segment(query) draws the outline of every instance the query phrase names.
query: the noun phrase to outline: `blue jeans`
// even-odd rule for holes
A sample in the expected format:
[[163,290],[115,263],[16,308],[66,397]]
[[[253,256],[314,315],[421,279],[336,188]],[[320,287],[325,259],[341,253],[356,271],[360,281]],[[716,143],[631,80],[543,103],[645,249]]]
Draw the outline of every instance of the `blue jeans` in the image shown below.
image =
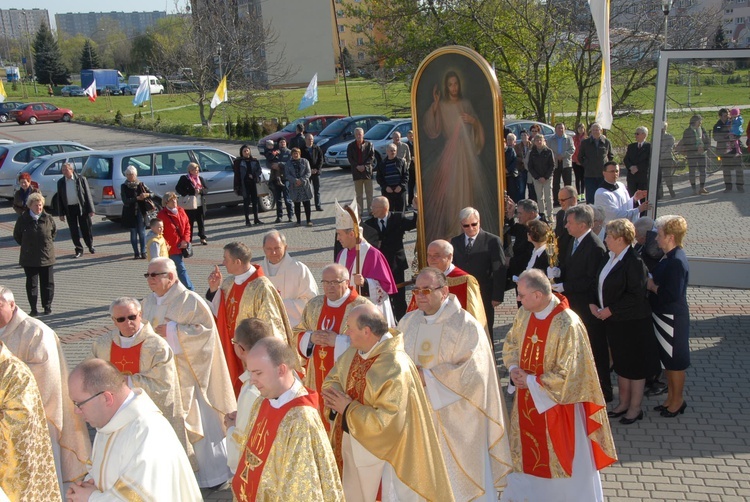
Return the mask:
[[585,189],[586,204],[594,204],[595,197],[595,193],[601,184],[604,178],[596,177],[584,177]]
[[182,254],[173,254],[169,256],[175,264],[177,270],[177,274],[180,281],[188,290],[194,291],[194,287],[191,281],[184,263]]
[[141,212],[137,210],[137,222],[136,227],[130,229],[130,239],[131,245],[135,254],[139,254],[138,245],[138,240],[140,237],[140,254],[146,254],[145,247],[146,242],[145,235],[145,229],[144,218]]

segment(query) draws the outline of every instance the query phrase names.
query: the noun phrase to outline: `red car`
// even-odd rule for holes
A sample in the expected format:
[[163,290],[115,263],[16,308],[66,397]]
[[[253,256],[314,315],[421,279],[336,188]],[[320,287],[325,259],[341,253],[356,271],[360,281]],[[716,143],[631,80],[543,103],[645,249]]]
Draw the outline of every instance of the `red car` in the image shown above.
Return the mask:
[[26,123],[34,125],[39,121],[51,121],[56,122],[60,121],[69,122],[73,116],[72,110],[64,108],[59,108],[51,104],[38,102],[36,103],[30,103],[22,105],[10,112],[9,120],[15,120],[20,126]]

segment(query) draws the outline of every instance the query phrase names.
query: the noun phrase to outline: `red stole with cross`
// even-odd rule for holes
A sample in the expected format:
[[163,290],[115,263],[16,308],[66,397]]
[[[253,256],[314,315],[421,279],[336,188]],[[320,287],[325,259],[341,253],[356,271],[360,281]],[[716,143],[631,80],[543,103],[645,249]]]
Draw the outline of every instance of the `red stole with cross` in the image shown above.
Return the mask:
[[[270,452],[274,443],[280,424],[290,409],[300,406],[309,406],[317,409],[319,398],[317,393],[308,389],[309,394],[297,397],[277,409],[272,406],[267,398],[263,400],[239,462],[235,475],[232,481],[232,490],[236,499],[242,502],[255,501],[258,488]],[[283,450],[278,454],[284,454]]]
[[242,363],[235,353],[231,342],[236,327],[240,304],[246,287],[251,282],[257,278],[264,276],[263,272],[260,266],[255,266],[256,270],[247,280],[240,284],[233,283],[228,294],[224,297],[224,291],[220,289],[219,293],[222,294],[219,305],[219,310],[216,320],[218,330],[221,342],[235,394],[235,398],[239,396],[242,384],[239,377],[244,371]]
[[140,359],[141,349],[143,342],[137,344],[129,348],[124,348],[118,345],[114,341],[111,343],[110,356],[110,362],[124,375],[128,376],[140,373]]

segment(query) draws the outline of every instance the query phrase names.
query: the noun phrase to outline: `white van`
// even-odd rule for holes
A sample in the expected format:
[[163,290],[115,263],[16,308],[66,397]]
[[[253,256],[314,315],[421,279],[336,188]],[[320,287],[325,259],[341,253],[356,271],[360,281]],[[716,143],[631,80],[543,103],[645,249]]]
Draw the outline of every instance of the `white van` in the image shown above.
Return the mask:
[[140,85],[144,80],[148,79],[149,83],[150,89],[151,94],[161,94],[164,92],[164,88],[156,77],[151,75],[134,75],[129,77],[128,84],[131,89],[134,95]]

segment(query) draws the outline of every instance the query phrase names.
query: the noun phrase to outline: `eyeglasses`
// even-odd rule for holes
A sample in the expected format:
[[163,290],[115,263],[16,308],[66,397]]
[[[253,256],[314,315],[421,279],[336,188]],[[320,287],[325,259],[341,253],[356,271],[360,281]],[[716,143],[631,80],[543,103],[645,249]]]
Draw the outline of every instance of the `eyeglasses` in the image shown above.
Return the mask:
[[426,296],[439,289],[442,289],[439,287],[435,288],[416,288],[412,289],[412,293],[415,295],[420,296]]
[[115,322],[119,323],[123,323],[126,319],[132,321],[136,320],[140,314],[132,314],[134,315],[129,315],[125,317],[119,317],[113,318]]
[[144,277],[147,278],[153,278],[164,275],[168,275],[169,272],[161,272],[155,273],[157,272],[153,272],[151,273],[144,273]]
[[236,345],[244,349],[244,348],[240,342],[233,338],[231,340],[230,338],[230,343],[234,345]]
[[106,391],[101,391],[86,399],[81,402],[72,401],[75,407],[79,408],[77,409],[82,409],[83,406],[90,401],[99,396],[103,394]]
[[574,197],[570,196],[572,197],[562,198],[558,200],[561,202],[566,202],[568,200],[574,199]]
[[321,284],[324,286],[338,285],[341,284],[347,281],[342,279],[343,280],[332,280],[334,281],[321,280]]
[[463,229],[464,228],[475,227],[477,227],[479,223],[477,222],[472,222],[474,223],[462,224]]

